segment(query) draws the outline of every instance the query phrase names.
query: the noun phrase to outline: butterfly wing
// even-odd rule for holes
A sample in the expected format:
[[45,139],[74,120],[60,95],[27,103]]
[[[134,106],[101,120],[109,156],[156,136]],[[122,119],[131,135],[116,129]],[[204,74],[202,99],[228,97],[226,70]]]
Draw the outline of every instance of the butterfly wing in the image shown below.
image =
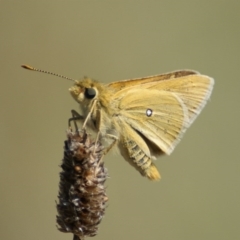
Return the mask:
[[146,89],[156,89],[160,91],[164,91],[171,92],[177,95],[183,102],[186,107],[188,114],[189,121],[188,126],[192,123],[201,111],[205,105],[211,94],[213,87],[214,83],[214,79],[204,75],[197,74],[193,75],[185,76],[179,78],[158,82],[145,84]]
[[140,87],[130,87],[127,89],[123,89],[117,92],[114,97],[119,103],[119,121],[124,121],[140,134],[160,148],[164,153],[169,154],[171,153],[185,131],[190,125],[204,106],[211,93],[213,85],[213,79],[199,74],[193,74],[174,79],[143,83]]
[[114,92],[120,91],[121,89],[125,89],[129,87],[138,87],[145,84],[150,83],[156,83],[165,80],[169,79],[173,79],[185,76],[198,74],[198,72],[193,70],[178,70],[180,71],[175,71],[158,75],[155,75],[142,78],[129,79],[115,82],[113,82],[107,85],[107,88],[112,90]]
[[[120,110],[119,115],[119,120],[125,122],[135,130],[148,139],[161,149],[164,153],[170,154],[174,147],[177,140],[186,127],[188,120],[186,117],[186,110],[184,105],[181,100],[175,95],[173,93],[162,91],[146,89],[131,89],[121,100],[119,106]],[[136,95],[140,95],[139,99]]]

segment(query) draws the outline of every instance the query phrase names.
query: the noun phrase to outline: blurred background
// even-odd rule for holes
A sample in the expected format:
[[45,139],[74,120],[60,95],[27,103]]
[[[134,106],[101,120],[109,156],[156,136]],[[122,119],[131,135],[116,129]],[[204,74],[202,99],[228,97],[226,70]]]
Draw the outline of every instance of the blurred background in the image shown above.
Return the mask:
[[0,78],[1,84],[0,104],[1,112],[0,129],[1,145],[0,174],[0,239],[9,240],[52,239],[65,240],[72,239],[72,234],[65,234],[57,231],[55,220],[56,213],[55,200],[57,201],[60,165],[63,154],[63,143],[66,138],[67,121],[70,116],[70,109],[78,110],[78,106],[68,92],[71,82],[48,75],[27,71],[21,68],[22,63],[79,79],[86,75],[105,83],[113,81],[162,73],[178,69],[194,69],[215,79],[215,85],[211,99],[201,114],[188,131],[171,156],[160,158],[156,163],[162,176],[161,182],[151,182],[144,178],[119,156],[113,153],[109,154],[105,160],[110,177],[106,183],[109,203],[105,216],[95,239],[121,239],[202,240],[213,240],[238,239],[240,235],[240,196],[239,189],[240,179],[239,128],[240,118],[240,81],[239,77],[240,49],[240,2],[232,0],[206,1],[199,0],[167,1],[55,1],[0,1],[0,57],[1,65]]

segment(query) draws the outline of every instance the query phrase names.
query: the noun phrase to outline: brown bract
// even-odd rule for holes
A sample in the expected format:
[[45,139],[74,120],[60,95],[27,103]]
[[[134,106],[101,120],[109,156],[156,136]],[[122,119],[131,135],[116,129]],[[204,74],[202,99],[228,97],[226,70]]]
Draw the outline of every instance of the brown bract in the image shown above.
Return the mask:
[[67,134],[68,138],[65,142],[64,152],[64,156],[61,167],[62,171],[60,175],[59,193],[57,207],[58,214],[57,217],[58,228],[60,231],[74,234],[74,240],[80,239],[81,240],[88,236],[94,236],[97,234],[98,226],[104,216],[106,205],[108,198],[106,195],[104,184],[108,176],[103,161],[101,161],[103,146],[98,142],[96,143],[90,139],[89,135],[84,132],[80,133],[69,130]]

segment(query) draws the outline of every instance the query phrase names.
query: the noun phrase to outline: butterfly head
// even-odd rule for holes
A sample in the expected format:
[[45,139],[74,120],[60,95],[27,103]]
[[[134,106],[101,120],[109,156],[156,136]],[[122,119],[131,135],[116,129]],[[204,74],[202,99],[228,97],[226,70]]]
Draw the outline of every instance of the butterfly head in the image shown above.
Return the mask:
[[89,105],[89,103],[98,98],[99,92],[101,92],[101,85],[97,82],[89,78],[84,78],[83,80],[77,81],[75,83],[69,90],[73,98],[79,103],[85,105]]

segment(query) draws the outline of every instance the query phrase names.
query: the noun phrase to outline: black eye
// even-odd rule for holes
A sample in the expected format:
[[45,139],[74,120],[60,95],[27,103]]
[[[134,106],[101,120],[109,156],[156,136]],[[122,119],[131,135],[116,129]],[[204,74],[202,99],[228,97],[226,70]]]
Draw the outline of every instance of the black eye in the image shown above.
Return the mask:
[[96,96],[96,92],[94,88],[87,88],[86,87],[85,92],[84,94],[87,99],[92,99]]

